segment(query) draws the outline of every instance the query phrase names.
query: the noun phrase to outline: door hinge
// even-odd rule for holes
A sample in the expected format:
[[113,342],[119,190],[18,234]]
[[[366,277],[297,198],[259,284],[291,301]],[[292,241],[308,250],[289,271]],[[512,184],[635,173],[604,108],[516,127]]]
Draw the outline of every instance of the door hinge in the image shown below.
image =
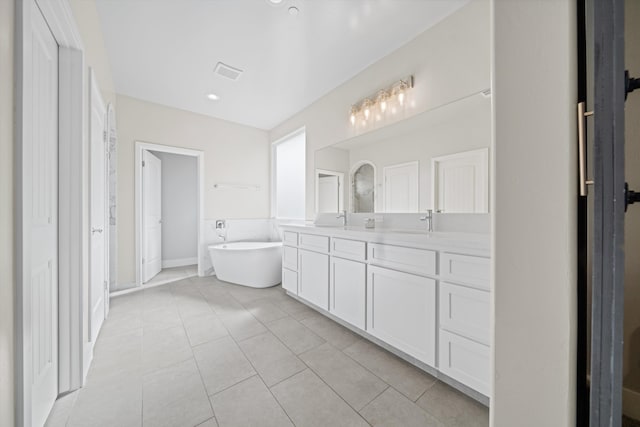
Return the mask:
[[104,281],[104,290],[107,291],[108,289],[108,282],[106,281]]
[[145,161],[143,159],[142,164],[142,166],[145,167],[146,165]]
[[145,261],[145,258],[142,258],[142,262],[144,265]]
[[635,204],[636,203],[640,203],[640,192],[632,191],[634,190],[629,190],[629,186],[628,183],[625,183],[624,189],[624,193],[625,213],[627,210],[629,205]]
[[107,140],[107,131],[105,130],[103,130],[103,141],[106,142]]

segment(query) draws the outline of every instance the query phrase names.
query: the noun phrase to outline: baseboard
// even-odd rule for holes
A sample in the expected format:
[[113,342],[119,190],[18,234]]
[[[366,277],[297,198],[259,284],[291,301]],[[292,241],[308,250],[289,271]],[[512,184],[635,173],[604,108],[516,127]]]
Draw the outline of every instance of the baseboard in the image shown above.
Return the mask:
[[110,294],[117,292],[134,288],[138,287],[137,286],[135,282],[130,282],[126,283],[119,283],[114,285],[110,287]]
[[175,259],[169,260],[163,260],[162,263],[162,268],[170,268],[186,266],[194,265],[198,264],[198,260],[197,256],[192,258]]
[[635,391],[627,388],[623,388],[623,412],[626,416],[635,420],[640,420],[640,392]]

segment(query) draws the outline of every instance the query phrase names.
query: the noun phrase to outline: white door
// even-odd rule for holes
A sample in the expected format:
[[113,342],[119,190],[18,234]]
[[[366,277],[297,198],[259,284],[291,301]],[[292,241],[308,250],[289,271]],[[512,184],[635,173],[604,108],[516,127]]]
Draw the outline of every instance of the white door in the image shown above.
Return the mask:
[[90,222],[91,229],[90,278],[89,294],[90,308],[89,318],[90,328],[90,342],[94,344],[103,323],[106,313],[105,300],[105,292],[107,281],[107,229],[106,225],[107,199],[106,156],[106,148],[105,127],[106,109],[92,71],[91,73],[90,96]]
[[449,213],[482,213],[488,211],[488,149],[482,149],[434,158],[432,160],[433,176],[434,174],[433,184],[434,210]]
[[162,258],[161,255],[162,221],[161,214],[161,160],[150,152],[143,150],[143,157],[142,188],[143,246],[143,276],[142,280],[145,284],[161,271]]
[[409,212],[417,212],[419,191],[418,183],[419,177],[419,166],[418,162],[409,162],[401,164],[385,167],[383,171],[384,177],[384,212],[390,213]]
[[[26,85],[30,85],[31,95],[25,100],[28,104],[25,120],[32,125],[25,128],[24,141],[23,186],[24,252],[24,328],[26,332],[24,345],[25,387],[30,387],[31,402],[25,400],[26,412],[25,417],[31,417],[31,426],[43,426],[57,396],[58,380],[58,175],[58,46],[37,6],[31,1],[32,30],[30,44],[31,51],[26,66]],[[24,422],[29,425],[29,418]]]
[[338,212],[340,209],[339,199],[340,195],[339,187],[340,185],[338,176],[326,176],[322,177],[318,177],[318,212]]

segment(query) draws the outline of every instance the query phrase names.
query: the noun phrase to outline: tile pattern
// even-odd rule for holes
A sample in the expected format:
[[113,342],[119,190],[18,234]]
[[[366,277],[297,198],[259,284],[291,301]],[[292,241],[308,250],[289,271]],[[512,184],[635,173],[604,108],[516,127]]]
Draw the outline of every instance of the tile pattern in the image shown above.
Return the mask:
[[488,409],[432,377],[286,295],[281,287],[252,289],[221,282],[213,277],[192,277],[165,285],[113,298],[109,316],[99,337],[85,387],[58,400],[46,425],[50,427],[69,426],[178,426],[182,427],[251,426],[399,426],[488,427]]

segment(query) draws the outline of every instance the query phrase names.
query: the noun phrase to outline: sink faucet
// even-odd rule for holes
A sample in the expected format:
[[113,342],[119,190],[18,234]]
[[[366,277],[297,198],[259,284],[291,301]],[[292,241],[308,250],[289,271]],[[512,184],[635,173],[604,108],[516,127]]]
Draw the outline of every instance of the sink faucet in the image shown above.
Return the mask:
[[341,210],[336,217],[337,219],[342,218],[343,220],[343,226],[347,227],[347,214],[346,210]]
[[429,232],[433,232],[433,211],[434,210],[431,209],[427,210],[427,215],[422,216],[418,219],[421,221],[427,221],[428,230]]

